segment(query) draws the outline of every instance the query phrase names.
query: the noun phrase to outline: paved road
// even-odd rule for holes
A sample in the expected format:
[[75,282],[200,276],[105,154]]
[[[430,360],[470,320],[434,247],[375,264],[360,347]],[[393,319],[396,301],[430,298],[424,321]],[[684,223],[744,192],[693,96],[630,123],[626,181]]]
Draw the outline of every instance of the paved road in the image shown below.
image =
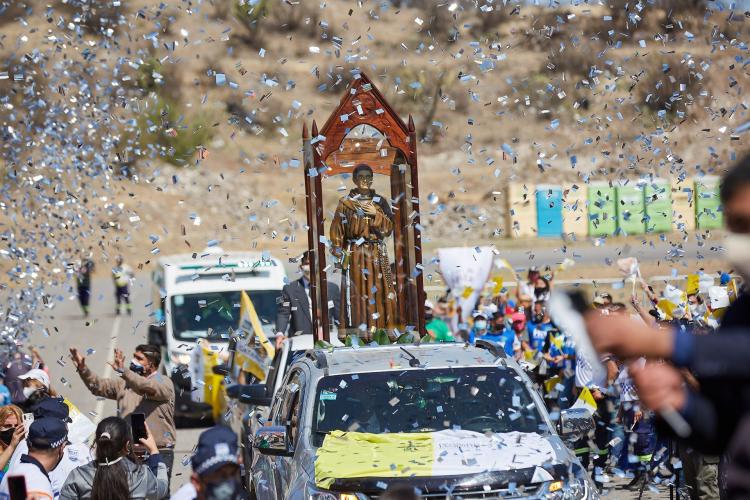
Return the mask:
[[[152,298],[148,273],[136,275],[136,282],[132,290],[133,316],[114,316],[114,289],[109,279],[96,277],[93,281],[92,314],[87,320],[82,316],[73,290],[60,290],[59,295],[62,299],[54,308],[43,316],[40,322],[50,333],[49,337],[38,333],[32,334],[31,341],[38,346],[49,367],[53,387],[72,401],[94,421],[116,413],[116,404],[112,401],[98,399],[91,395],[82,383],[68,357],[68,349],[72,346],[93,351],[87,358],[88,366],[105,377],[113,373],[107,362],[112,359],[112,352],[115,346],[130,354],[137,344],[145,342],[147,331],[149,310],[146,306]],[[175,459],[175,469],[172,479],[173,491],[187,481],[190,474],[189,457],[202,428],[178,429]],[[615,479],[605,495],[614,499],[637,498],[637,492],[630,492],[622,488],[627,481]],[[668,498],[667,492],[656,495],[647,491],[643,499]]]
[[[664,234],[665,241],[660,241],[660,235],[648,235],[601,239],[595,244],[584,237],[576,242],[566,244],[560,239],[508,240],[493,242],[499,251],[499,256],[505,258],[514,267],[519,267],[553,265],[561,262],[567,257],[582,265],[610,265],[609,260],[627,257],[637,257],[640,262],[653,262],[676,258],[687,261],[718,259],[723,259],[722,238],[721,233],[717,232],[713,238],[699,244],[693,235],[687,242],[681,241],[679,233]],[[441,242],[445,246],[462,246],[468,243],[461,240]],[[429,263],[432,253],[428,251],[425,257],[425,264]],[[427,248],[434,248],[429,243]]]

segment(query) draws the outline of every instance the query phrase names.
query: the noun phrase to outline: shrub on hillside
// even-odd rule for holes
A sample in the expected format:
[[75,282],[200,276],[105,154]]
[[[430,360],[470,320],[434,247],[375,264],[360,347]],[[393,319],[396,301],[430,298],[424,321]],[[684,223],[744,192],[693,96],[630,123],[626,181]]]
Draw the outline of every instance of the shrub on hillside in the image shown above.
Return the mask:
[[636,93],[638,105],[642,105],[658,113],[659,117],[666,118],[671,115],[681,118],[693,111],[695,103],[708,96],[708,83],[710,73],[701,68],[701,63],[687,55],[682,58],[678,56],[666,56],[652,61],[650,65],[637,76]]
[[142,101],[142,106],[138,118],[138,141],[140,149],[140,156],[145,156],[151,158],[159,158],[178,166],[190,164],[200,146],[205,146],[213,135],[210,122],[203,117],[191,116],[185,116],[183,107],[177,102],[152,92],[148,98]]
[[120,24],[125,24],[126,22],[124,17],[126,1],[120,2],[120,5],[116,5],[110,0],[67,0],[67,2],[58,2],[57,8],[65,8],[69,13],[72,22],[82,27],[90,33],[109,36],[115,31]]
[[234,17],[244,28],[244,34],[241,38],[243,42],[251,46],[257,46],[260,42],[262,38],[262,31],[260,22],[268,12],[269,0],[232,0],[232,13]]

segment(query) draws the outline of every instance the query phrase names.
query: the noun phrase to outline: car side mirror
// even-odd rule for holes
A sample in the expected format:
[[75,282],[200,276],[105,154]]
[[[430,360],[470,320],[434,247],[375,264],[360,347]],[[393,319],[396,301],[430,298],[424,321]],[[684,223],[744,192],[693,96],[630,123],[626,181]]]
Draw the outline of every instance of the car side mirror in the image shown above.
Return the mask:
[[259,453],[264,455],[279,456],[285,456],[290,457],[294,453],[290,445],[288,432],[286,427],[280,426],[261,427],[256,433],[253,439],[253,448],[257,449]]
[[267,386],[264,384],[238,384],[227,387],[226,392],[227,396],[232,399],[236,399],[241,403],[260,407],[271,406],[272,398],[267,392]]
[[590,432],[594,427],[594,422],[591,414],[588,409],[580,408],[571,408],[560,412],[560,419],[558,429],[560,436],[565,440],[569,442],[576,441]]
[[148,328],[148,333],[147,335],[148,343],[153,345],[160,346],[164,346],[166,343],[165,335],[166,337],[166,330],[165,325],[151,324]]
[[220,364],[218,365],[214,365],[212,368],[212,372],[216,375],[220,375],[225,377],[229,375],[230,373],[230,369],[228,365],[224,364]]

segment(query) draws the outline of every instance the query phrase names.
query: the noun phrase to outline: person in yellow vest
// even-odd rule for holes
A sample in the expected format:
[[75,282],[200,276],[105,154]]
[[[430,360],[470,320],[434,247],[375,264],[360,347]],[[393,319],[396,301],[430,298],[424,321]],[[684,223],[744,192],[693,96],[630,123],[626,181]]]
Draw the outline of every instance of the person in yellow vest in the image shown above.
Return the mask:
[[115,287],[116,301],[116,315],[119,315],[121,311],[121,304],[124,304],[126,310],[129,315],[132,315],[132,308],[129,296],[129,287],[130,281],[134,278],[134,274],[132,270],[128,265],[124,264],[124,260],[122,256],[117,256],[116,261],[116,266],[112,268],[112,275]]

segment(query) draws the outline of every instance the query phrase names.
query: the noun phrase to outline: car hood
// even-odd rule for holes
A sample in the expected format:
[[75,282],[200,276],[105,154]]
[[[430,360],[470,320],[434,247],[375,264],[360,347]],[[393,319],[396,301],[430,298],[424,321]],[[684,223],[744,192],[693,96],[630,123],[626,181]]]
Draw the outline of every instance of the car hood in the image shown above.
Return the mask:
[[381,491],[383,482],[396,477],[406,478],[422,491],[472,491],[479,485],[489,485],[494,489],[540,484],[545,482],[568,477],[572,466],[578,466],[576,459],[557,435],[517,432],[486,434],[461,430],[448,430],[431,433],[372,434],[341,432],[330,433],[315,454],[314,477],[317,486],[337,491]]

